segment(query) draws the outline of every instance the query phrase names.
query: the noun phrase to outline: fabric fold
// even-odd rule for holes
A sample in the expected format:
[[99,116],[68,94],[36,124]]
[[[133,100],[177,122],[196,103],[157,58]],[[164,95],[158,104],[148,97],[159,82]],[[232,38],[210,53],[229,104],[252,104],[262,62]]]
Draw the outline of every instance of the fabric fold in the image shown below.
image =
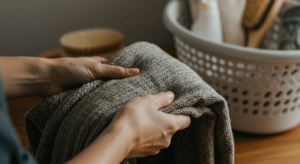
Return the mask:
[[63,163],[75,156],[95,140],[99,135],[108,125],[117,111],[127,102],[136,97],[142,96],[146,94],[156,94],[161,92],[172,91],[175,95],[175,99],[173,103],[167,107],[160,109],[164,112],[174,114],[185,114],[191,116],[191,125],[186,129],[176,132],[172,138],[171,144],[169,148],[161,150],[159,154],[142,158],[137,158],[135,162],[139,164],[157,164],[161,163],[166,164],[194,164],[207,163],[229,164],[233,163],[234,157],[234,147],[233,136],[231,128],[228,108],[225,100],[199,77],[197,73],[184,64],[167,54],[155,45],[145,42],[138,42],[129,46],[107,61],[106,64],[121,66],[127,68],[139,68],[140,72],[138,76],[122,79],[100,79],[83,85],[83,86],[49,97],[35,105],[25,116],[25,125],[27,134],[29,141],[29,150],[33,152],[38,163],[43,164],[51,163],[52,164]]

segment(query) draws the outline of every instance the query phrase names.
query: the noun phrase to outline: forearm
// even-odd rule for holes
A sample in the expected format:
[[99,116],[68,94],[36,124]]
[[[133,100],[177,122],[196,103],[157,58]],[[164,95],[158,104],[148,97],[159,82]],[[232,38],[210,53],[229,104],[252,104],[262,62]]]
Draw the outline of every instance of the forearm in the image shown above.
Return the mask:
[[41,92],[50,82],[49,75],[50,69],[48,60],[46,59],[35,57],[0,57],[0,67],[2,79],[4,86],[5,93],[7,98],[16,98],[30,96],[39,96]]
[[118,128],[112,127],[113,126],[108,126],[100,135],[95,141],[79,154],[75,157],[66,163],[69,164],[86,164],[84,163],[93,164],[118,164],[122,162],[128,154],[130,147],[131,149],[130,145],[132,145],[130,137],[130,132],[124,127],[118,126]]

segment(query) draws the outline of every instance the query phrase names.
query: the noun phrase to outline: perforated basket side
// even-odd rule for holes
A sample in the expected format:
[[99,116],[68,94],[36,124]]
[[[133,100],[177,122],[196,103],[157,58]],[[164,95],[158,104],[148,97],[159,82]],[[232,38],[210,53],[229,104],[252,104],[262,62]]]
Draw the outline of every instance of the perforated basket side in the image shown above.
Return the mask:
[[[186,30],[189,25],[189,15],[185,5],[184,1],[170,1],[166,9],[173,12],[165,12],[165,14],[177,13],[173,15],[165,15],[164,19],[174,19],[180,26],[173,32],[178,59],[193,69],[209,84],[227,100],[229,106],[233,129],[246,132],[263,134],[280,132],[285,131],[299,124],[300,119],[300,78],[299,74],[300,70],[300,62],[299,57],[295,58],[295,51],[288,51],[289,55],[285,57],[285,60],[280,60],[286,53],[276,51],[275,56],[266,51],[249,50],[246,48],[234,46],[227,46],[220,48],[224,45],[217,45],[215,49],[211,49],[203,48],[202,44],[203,42],[213,48],[216,44],[202,39],[198,40],[183,34],[182,30]],[[255,54],[251,56],[248,55]]]

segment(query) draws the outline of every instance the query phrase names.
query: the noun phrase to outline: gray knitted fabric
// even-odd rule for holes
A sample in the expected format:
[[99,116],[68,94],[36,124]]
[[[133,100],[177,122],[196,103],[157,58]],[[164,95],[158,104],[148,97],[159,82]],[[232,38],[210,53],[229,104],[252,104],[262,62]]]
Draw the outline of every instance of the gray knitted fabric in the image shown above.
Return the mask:
[[33,152],[38,163],[43,164],[49,163],[54,164],[62,163],[72,158],[94,141],[110,122],[117,111],[127,102],[133,98],[147,94],[156,94],[162,92],[171,91],[175,93],[175,101],[169,106],[161,109],[163,112],[175,114],[186,114],[191,116],[191,123],[188,128],[177,132],[173,135],[170,147],[166,149],[162,149],[158,155],[151,156],[136,159],[137,164],[216,164],[232,164],[234,159],[234,147],[233,136],[230,123],[228,107],[225,100],[200,78],[197,73],[184,64],[175,59],[167,54],[155,45],[145,42],[138,42],[126,48],[107,61],[107,64],[113,65],[117,65],[128,68],[139,68],[140,72],[138,76],[122,79],[101,79],[85,84],[82,86],[47,98],[33,107],[25,116],[25,126],[29,141],[29,150]]

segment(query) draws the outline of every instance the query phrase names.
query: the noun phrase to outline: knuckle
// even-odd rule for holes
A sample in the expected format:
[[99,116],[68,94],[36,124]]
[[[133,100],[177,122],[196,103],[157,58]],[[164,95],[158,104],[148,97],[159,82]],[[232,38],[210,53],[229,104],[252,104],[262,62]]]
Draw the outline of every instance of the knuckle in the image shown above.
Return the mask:
[[169,96],[168,98],[166,94],[162,94],[162,100],[164,104],[169,104]]
[[123,70],[121,67],[117,66],[113,66],[113,72],[117,74],[118,75],[122,75],[124,71]]
[[170,145],[170,140],[168,140],[164,142],[162,146],[163,149],[168,148]]
[[172,134],[174,134],[177,130],[177,126],[175,122],[172,122],[168,127],[169,132]]
[[153,151],[152,151],[148,154],[152,155],[156,155],[161,151],[159,150],[155,150]]
[[92,66],[92,70],[95,74],[97,76],[101,76],[103,74],[101,65],[97,63],[93,63]]

